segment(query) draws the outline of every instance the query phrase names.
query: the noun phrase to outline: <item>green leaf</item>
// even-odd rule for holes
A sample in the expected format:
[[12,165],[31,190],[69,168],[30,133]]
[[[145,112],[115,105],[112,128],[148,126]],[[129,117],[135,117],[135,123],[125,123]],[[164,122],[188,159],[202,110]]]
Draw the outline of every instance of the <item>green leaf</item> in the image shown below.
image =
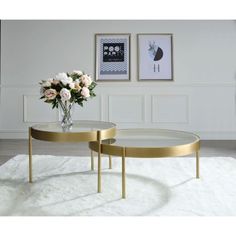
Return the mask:
[[50,100],[46,100],[43,102],[48,103],[52,103],[54,101]]

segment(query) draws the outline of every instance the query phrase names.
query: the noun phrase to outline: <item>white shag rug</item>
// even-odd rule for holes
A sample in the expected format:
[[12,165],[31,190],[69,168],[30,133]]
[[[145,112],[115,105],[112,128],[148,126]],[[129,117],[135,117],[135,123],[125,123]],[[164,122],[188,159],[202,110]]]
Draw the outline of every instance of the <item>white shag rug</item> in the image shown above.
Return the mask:
[[0,215],[37,216],[126,216],[146,215],[167,216],[236,216],[236,159],[229,157],[214,157],[200,158],[200,179],[195,179],[195,158],[188,157],[151,159],[126,159],[126,185],[127,199],[121,199],[121,158],[113,157],[113,170],[108,170],[108,159],[103,157],[102,193],[97,193],[97,171],[90,171],[90,157],[70,157],[33,155],[33,184],[28,184],[28,155],[18,155],[0,167]]

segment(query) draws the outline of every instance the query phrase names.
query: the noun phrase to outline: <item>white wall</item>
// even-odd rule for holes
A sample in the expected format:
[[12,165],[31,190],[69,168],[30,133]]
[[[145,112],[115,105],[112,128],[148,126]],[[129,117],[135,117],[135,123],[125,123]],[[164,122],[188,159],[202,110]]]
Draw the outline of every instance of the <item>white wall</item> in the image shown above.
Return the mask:
[[[58,72],[81,69],[94,76],[95,33],[131,33],[131,82],[99,82],[96,91],[97,97],[86,104],[84,108],[77,107],[75,118],[82,119],[96,119],[116,122],[119,128],[134,127],[153,127],[185,130],[195,132],[205,139],[236,139],[236,51],[236,21],[165,21],[161,20],[149,21],[44,21],[1,21],[1,70],[0,93],[0,138],[18,138],[27,137],[27,127],[35,123],[57,120],[57,113],[39,99],[39,80],[47,78]],[[137,33],[173,33],[174,53],[174,82],[137,82]]]

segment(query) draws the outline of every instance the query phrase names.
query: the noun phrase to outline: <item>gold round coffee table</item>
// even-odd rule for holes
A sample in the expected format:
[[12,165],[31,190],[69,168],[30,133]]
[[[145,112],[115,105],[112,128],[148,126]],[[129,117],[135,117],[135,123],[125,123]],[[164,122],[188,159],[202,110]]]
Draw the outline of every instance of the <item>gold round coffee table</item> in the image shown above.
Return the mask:
[[[66,131],[62,129],[61,125],[59,122],[39,124],[29,127],[29,182],[32,183],[32,138],[45,141],[58,142],[87,142],[96,141],[96,143],[100,144],[102,140],[111,139],[116,135],[116,125],[110,122],[96,121],[84,121],[75,121],[71,129]],[[100,148],[97,149],[98,155],[98,192],[102,191],[101,190],[101,155]],[[91,155],[91,168],[93,171],[94,165],[93,155]],[[111,167],[111,156],[109,159],[109,164]]]
[[199,161],[200,139],[197,135],[187,132],[173,130],[157,129],[128,129],[126,130],[117,130],[116,137],[109,140],[105,140],[100,143],[96,142],[90,142],[89,146],[91,150],[105,154],[122,157],[122,198],[125,198],[126,194],[125,173],[125,158],[155,158],[172,157],[183,156],[188,155],[194,153],[196,154],[196,178],[199,178]]

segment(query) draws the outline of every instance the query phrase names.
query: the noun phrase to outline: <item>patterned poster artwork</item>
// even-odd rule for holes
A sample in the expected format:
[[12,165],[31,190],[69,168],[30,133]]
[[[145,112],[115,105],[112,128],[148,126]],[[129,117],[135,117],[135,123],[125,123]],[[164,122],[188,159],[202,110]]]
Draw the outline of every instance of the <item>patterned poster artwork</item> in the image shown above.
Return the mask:
[[100,74],[106,75],[110,75],[127,74],[128,69],[127,66],[128,66],[127,61],[127,39],[111,38],[107,38],[105,39],[101,39],[100,44],[100,58],[102,58],[101,62],[100,63]]
[[103,46],[103,62],[123,62],[124,60],[124,43],[104,43]]

